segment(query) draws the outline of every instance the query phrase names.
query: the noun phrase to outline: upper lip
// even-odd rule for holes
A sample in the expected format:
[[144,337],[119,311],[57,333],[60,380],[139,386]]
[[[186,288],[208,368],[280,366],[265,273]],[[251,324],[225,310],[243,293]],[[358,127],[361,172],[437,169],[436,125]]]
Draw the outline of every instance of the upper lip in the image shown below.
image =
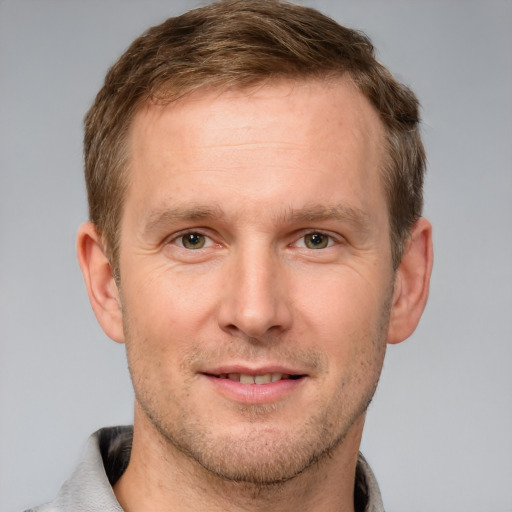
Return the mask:
[[200,373],[211,375],[236,374],[242,374],[254,376],[267,374],[269,373],[273,374],[278,373],[289,375],[306,375],[306,372],[304,372],[299,369],[283,365],[268,365],[256,367],[240,364],[227,364],[229,365],[216,366],[211,368],[203,369]]

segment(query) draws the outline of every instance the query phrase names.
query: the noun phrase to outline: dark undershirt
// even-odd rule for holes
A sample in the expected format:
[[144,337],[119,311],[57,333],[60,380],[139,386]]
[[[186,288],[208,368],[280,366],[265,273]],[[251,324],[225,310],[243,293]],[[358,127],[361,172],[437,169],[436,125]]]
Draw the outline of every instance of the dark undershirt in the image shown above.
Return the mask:
[[[99,446],[105,469],[110,485],[114,486],[124,473],[128,465],[131,453],[133,434],[133,427],[119,426],[102,430],[99,439]],[[364,512],[368,502],[368,489],[364,473],[358,464],[356,468],[356,474],[354,494],[354,507],[356,512]]]

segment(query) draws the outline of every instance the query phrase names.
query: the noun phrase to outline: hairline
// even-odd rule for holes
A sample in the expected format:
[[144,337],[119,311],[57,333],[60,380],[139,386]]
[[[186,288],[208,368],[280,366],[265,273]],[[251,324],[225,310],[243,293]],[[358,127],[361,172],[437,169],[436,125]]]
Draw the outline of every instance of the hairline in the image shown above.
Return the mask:
[[118,158],[115,168],[109,172],[117,172],[120,185],[118,190],[119,200],[114,211],[113,233],[100,233],[107,254],[115,275],[119,276],[119,262],[121,238],[121,226],[124,213],[124,206],[130,184],[131,152],[130,136],[133,132],[135,119],[143,110],[152,106],[166,107],[186,100],[195,94],[201,94],[207,92],[217,92],[221,94],[231,91],[249,92],[281,82],[293,82],[301,85],[316,82],[334,85],[344,80],[352,84],[354,88],[369,104],[379,119],[382,129],[380,162],[377,168],[387,208],[389,236],[394,270],[398,265],[403,250],[404,240],[398,239],[393,226],[392,205],[389,181],[390,169],[393,165],[392,158],[391,139],[394,134],[392,127],[388,125],[358,82],[352,71],[347,69],[327,69],[322,71],[316,70],[309,74],[302,73],[292,74],[285,73],[255,77],[250,81],[221,79],[225,77],[212,77],[212,81],[205,81],[179,92],[168,87],[172,80],[165,81],[151,94],[141,95],[134,103],[121,132],[118,147]]

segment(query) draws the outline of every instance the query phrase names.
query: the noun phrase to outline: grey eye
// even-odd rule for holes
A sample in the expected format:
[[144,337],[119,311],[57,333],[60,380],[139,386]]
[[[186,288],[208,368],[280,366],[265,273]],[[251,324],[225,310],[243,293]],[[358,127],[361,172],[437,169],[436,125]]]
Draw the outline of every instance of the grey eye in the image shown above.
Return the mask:
[[322,249],[327,247],[329,243],[329,236],[321,233],[311,233],[304,236],[304,242],[306,247],[310,249]]
[[203,248],[206,242],[206,237],[199,233],[189,233],[180,237],[181,238],[181,242],[184,248],[191,249],[199,249]]

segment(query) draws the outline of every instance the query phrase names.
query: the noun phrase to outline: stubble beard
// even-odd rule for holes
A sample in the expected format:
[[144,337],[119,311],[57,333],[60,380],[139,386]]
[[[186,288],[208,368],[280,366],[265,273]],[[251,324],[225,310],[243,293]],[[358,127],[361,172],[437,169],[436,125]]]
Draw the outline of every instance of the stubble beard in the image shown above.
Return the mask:
[[[373,392],[347,420],[340,421],[345,427],[340,429],[339,423],[335,421],[322,420],[320,415],[311,418],[298,433],[287,436],[281,434],[277,438],[271,430],[267,431],[258,428],[237,437],[208,436],[202,427],[187,422],[176,429],[153,416],[151,411],[140,404],[145,414],[170,451],[176,450],[215,478],[241,485],[253,491],[259,488],[279,487],[306,472],[311,468],[329,459],[336,450],[343,442],[349,430],[365,412],[373,396]],[[265,416],[269,407],[260,407],[260,414]],[[251,411],[251,415],[259,414]]]
[[[291,424],[289,432],[277,434],[272,428],[265,425],[265,418],[271,418],[279,406],[273,404],[256,406],[236,404],[237,411],[246,421],[246,429],[235,438],[211,429],[195,416],[193,410],[184,410],[174,396],[167,396],[162,407],[162,401],[157,402],[151,392],[152,386],[147,384],[144,372],[133,371],[138,359],[137,354],[130,354],[131,343],[127,341],[129,367],[138,405],[152,428],[157,433],[164,450],[163,456],[171,460],[183,456],[201,471],[216,479],[245,486],[253,492],[271,487],[278,487],[330,459],[343,442],[350,430],[366,411],[374,395],[381,372],[385,351],[391,299],[391,292],[382,312],[381,320],[372,343],[373,349],[346,381],[338,387],[337,400],[322,408],[299,427]],[[181,415],[173,416],[165,413],[175,407],[181,408]],[[354,381],[364,383],[362,388],[356,386],[356,397],[353,392]],[[128,341],[131,331],[125,324],[125,334]]]

